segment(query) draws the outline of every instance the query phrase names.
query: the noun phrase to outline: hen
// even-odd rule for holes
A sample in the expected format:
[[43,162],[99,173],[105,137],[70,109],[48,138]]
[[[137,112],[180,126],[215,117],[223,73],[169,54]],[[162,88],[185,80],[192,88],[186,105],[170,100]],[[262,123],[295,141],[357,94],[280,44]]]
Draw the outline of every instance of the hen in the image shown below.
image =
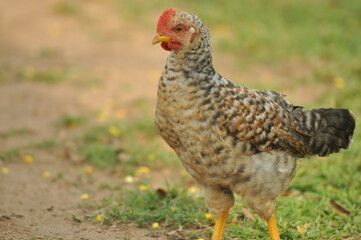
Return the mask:
[[212,240],[221,240],[229,210],[234,204],[234,193],[240,194],[252,210],[267,221],[270,236],[272,240],[280,239],[276,225],[275,208],[275,198],[287,188],[295,173],[297,159],[313,155],[326,156],[347,148],[351,140],[355,126],[355,119],[348,109],[324,108],[308,110],[293,105],[281,94],[268,90],[261,91],[248,89],[226,79],[216,72],[212,64],[210,40],[207,28],[197,16],[184,12],[178,12],[172,9],[167,9],[159,17],[156,36],[153,40],[153,44],[160,43],[162,48],[170,52],[166,65],[159,82],[155,121],[162,137],[176,153],[198,186],[204,190],[205,203],[216,220]]

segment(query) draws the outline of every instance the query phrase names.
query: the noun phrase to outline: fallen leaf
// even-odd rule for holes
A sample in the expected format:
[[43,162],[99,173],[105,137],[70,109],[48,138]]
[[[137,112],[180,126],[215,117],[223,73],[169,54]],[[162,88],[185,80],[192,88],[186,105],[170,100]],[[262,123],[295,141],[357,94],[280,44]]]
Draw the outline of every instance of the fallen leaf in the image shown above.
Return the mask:
[[245,216],[246,217],[253,221],[255,221],[256,220],[254,216],[246,209],[244,208],[242,208],[242,211]]
[[165,197],[167,195],[167,191],[161,188],[158,188],[156,191],[156,193],[162,197]]
[[133,183],[134,181],[134,177],[133,177],[129,175],[125,177],[125,182],[129,183]]
[[0,221],[4,221],[9,220],[12,218],[10,217],[5,215],[1,215],[3,216],[0,216]]
[[333,207],[337,212],[342,214],[351,215],[352,213],[352,212],[342,205],[336,201],[334,200],[330,200],[330,204],[332,208]]
[[290,196],[288,195],[292,194],[293,191],[289,189],[285,191],[280,195],[285,196]]

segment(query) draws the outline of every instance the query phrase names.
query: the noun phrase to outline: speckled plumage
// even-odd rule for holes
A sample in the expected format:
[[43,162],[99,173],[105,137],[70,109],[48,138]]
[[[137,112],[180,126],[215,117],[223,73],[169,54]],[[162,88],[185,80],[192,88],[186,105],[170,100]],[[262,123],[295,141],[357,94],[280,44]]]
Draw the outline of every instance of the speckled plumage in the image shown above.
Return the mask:
[[233,206],[234,200],[233,193],[242,195],[249,207],[263,218],[270,218],[274,210],[276,196],[286,189],[295,173],[297,158],[313,155],[324,156],[348,147],[355,125],[354,119],[348,110],[340,109],[321,109],[305,110],[301,107],[294,106],[280,94],[270,90],[258,91],[241,86],[226,79],[216,72],[212,64],[211,50],[208,30],[198,17],[184,12],[177,12],[168,24],[170,28],[180,23],[195,27],[195,38],[178,50],[171,51],[159,82],[155,121],[162,137],[176,153],[187,171],[204,191],[206,203],[211,213],[217,217],[219,213]]

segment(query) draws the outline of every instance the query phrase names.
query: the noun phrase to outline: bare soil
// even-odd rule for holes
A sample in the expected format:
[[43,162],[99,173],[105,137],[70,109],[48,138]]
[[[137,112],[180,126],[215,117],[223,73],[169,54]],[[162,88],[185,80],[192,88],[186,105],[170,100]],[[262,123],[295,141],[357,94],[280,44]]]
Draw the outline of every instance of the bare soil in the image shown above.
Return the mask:
[[[59,127],[59,120],[65,115],[84,115],[88,116],[101,109],[112,101],[120,108],[130,109],[133,102],[140,99],[154,106],[158,79],[168,53],[150,45],[155,29],[149,29],[121,18],[112,5],[106,1],[84,1],[81,12],[69,15],[56,13],[56,6],[62,1],[1,0],[0,6],[0,152],[9,149],[22,147],[48,139],[64,139],[75,132]],[[21,160],[11,161],[0,160],[0,167],[6,167],[11,171],[7,174],[0,173],[0,239],[88,239],[168,239],[165,232],[152,237],[148,234],[147,229],[138,228],[130,224],[115,224],[111,226],[103,226],[95,222],[76,222],[71,217],[84,214],[80,206],[83,201],[80,197],[85,191],[91,199],[100,199],[110,193],[110,189],[102,189],[98,186],[103,182],[109,182],[115,185],[122,185],[124,177],[118,174],[112,174],[107,170],[95,170],[90,179],[80,173],[84,165],[68,157],[64,157],[64,153],[56,147],[54,151],[31,150],[35,161],[30,164]],[[293,75],[282,70],[268,69],[264,67],[257,68],[241,73],[234,67],[232,58],[217,54],[214,58],[222,73],[232,79],[258,79],[262,82],[271,80],[284,81]],[[34,69],[64,69],[77,78],[77,82],[65,81],[54,84],[27,80],[26,75]],[[14,129],[26,129],[28,134],[9,136],[3,135]],[[154,184],[161,184],[170,173],[158,178]],[[43,171],[50,171],[52,178],[43,178]],[[301,95],[298,104],[308,101]],[[297,73],[307,75],[307,68],[303,71],[296,70]],[[95,85],[86,79],[94,79]],[[31,154],[24,150],[21,155]],[[79,78],[84,78],[85,84],[83,84]]]

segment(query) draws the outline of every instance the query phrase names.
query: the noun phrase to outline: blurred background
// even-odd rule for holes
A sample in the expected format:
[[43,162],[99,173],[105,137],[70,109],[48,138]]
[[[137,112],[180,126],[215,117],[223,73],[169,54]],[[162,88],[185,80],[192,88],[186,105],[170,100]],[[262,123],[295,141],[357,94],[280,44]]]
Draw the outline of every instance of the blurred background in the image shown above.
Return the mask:
[[[207,25],[211,35],[214,65],[223,76],[249,88],[270,89],[284,93],[294,104],[309,107],[341,107],[351,109],[359,120],[361,113],[361,0],[349,0],[292,1],[286,0],[199,1],[161,0],[146,1],[134,0],[50,0],[41,2],[28,0],[0,0],[0,171],[0,239],[61,239],[65,238],[108,239],[154,239],[193,239],[209,237],[211,220],[203,216],[206,211],[196,189],[174,154],[159,137],[153,123],[153,117],[158,79],[163,69],[168,52],[150,44],[156,32],[156,23],[162,11],[170,7],[198,15]],[[327,158],[300,161],[297,175],[288,192],[278,202],[284,209],[280,216],[281,239],[358,239],[360,232],[361,158],[359,152],[361,136],[357,127],[354,142],[349,150]],[[234,223],[226,235],[226,239],[237,239],[241,236],[262,240],[267,231],[258,218],[252,216],[241,202],[233,212]],[[187,208],[195,207],[192,215],[181,209],[156,213],[147,212],[150,205],[157,209],[164,200],[170,209],[176,200]],[[177,237],[172,232],[181,226],[191,230],[176,232]],[[129,203],[133,201],[145,206],[142,210]],[[112,197],[119,192],[122,197]],[[124,194],[123,189],[133,192]]]

